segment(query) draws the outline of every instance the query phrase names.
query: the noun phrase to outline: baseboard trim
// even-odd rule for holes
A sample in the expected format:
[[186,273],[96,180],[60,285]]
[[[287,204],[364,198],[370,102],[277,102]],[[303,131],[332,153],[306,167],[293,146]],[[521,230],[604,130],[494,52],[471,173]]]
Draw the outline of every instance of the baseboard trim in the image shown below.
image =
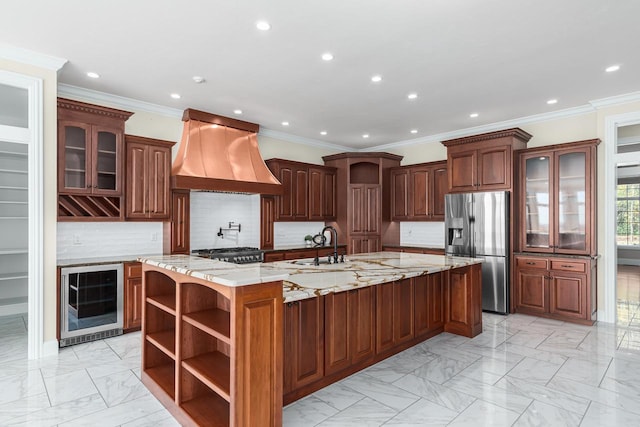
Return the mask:
[[45,341],[43,347],[43,352],[42,357],[56,356],[58,355],[59,347],[58,341],[56,339],[52,339],[54,340]]

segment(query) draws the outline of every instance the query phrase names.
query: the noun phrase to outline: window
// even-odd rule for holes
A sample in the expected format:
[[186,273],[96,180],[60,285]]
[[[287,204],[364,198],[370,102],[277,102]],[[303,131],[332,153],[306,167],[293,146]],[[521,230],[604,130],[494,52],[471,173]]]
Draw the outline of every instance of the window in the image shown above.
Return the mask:
[[617,185],[617,233],[616,240],[618,245],[625,246],[640,246],[640,183],[622,184]]

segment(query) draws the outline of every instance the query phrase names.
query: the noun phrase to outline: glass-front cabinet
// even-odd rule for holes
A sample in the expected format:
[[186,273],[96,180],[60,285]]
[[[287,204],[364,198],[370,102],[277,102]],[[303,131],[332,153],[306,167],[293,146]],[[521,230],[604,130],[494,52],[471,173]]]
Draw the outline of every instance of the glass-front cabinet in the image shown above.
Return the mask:
[[576,145],[571,144],[562,149],[536,150],[528,150],[520,154],[521,180],[520,202],[521,220],[520,246],[522,251],[586,255],[592,255],[595,250],[595,187],[593,183],[595,176],[595,146]]

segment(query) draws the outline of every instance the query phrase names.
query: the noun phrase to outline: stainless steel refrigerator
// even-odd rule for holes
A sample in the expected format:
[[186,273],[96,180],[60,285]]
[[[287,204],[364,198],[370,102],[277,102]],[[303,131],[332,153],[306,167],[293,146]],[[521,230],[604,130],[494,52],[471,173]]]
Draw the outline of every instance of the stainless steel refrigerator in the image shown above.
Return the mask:
[[482,259],[482,310],[504,314],[508,313],[509,250],[509,192],[479,192],[477,193],[447,194],[445,198],[445,251],[447,255],[473,257]]

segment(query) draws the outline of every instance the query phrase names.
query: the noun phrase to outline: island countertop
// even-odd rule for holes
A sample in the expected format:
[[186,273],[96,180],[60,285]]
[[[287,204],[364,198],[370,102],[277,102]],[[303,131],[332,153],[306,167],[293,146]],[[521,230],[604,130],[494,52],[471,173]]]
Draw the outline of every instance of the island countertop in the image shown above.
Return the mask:
[[311,259],[288,261],[279,261],[270,263],[241,265],[187,255],[177,255],[142,257],[138,261],[190,276],[232,287],[282,280],[284,302],[300,300],[317,296],[419,276],[479,263],[481,260],[471,258],[395,252],[377,252],[364,254],[348,255],[344,263],[313,265]]

